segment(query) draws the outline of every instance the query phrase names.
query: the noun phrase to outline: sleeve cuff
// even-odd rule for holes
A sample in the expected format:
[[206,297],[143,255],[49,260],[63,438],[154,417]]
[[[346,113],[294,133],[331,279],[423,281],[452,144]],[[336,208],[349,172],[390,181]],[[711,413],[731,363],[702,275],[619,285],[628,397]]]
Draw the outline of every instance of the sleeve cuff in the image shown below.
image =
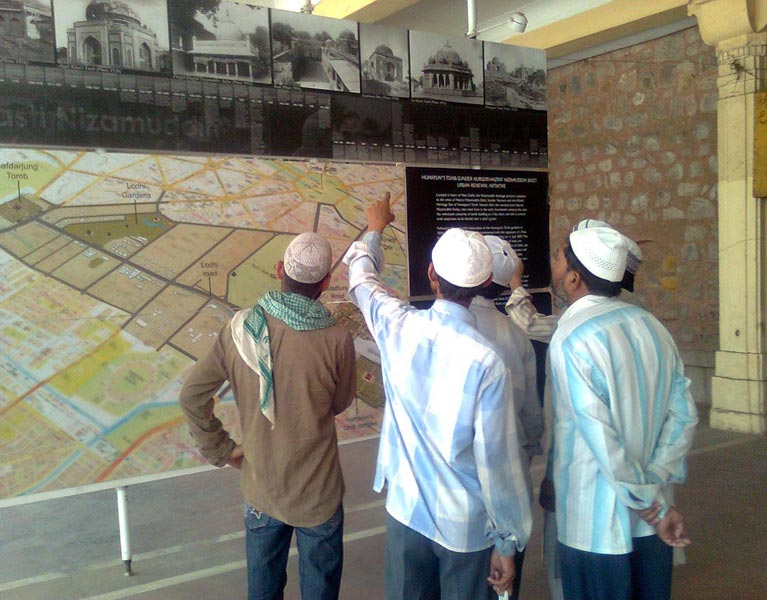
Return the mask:
[[503,539],[497,537],[494,544],[495,550],[499,555],[504,557],[513,556],[517,550],[517,543],[516,538],[512,537],[507,538]]

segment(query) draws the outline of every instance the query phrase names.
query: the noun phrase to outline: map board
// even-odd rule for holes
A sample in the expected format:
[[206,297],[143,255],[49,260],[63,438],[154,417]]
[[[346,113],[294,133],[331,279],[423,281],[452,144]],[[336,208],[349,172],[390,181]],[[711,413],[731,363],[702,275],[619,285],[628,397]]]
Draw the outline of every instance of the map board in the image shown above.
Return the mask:
[[[350,243],[364,232],[364,207],[390,190],[397,221],[385,231],[385,284],[401,297],[407,294],[407,261],[404,168],[395,165],[308,162],[221,155],[168,155],[0,148],[0,399],[0,499],[166,472],[205,464],[188,435],[177,400],[186,370],[204,352],[233,310],[251,305],[267,290],[278,288],[273,269],[293,235],[313,229],[331,241],[335,259],[331,289],[322,297],[331,310],[353,333],[358,353],[358,400],[337,420],[339,439],[346,440],[378,434],[384,395],[372,342],[359,312],[347,301],[347,270],[340,260]],[[232,400],[224,392],[216,410],[228,428],[238,429]]]

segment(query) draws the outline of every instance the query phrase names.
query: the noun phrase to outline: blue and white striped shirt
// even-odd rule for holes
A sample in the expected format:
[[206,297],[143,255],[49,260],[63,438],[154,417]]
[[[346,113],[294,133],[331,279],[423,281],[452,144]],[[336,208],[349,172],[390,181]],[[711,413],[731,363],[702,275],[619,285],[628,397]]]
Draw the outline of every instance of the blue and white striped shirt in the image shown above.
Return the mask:
[[559,541],[575,549],[604,554],[622,554],[632,551],[632,538],[654,534],[654,528],[644,523],[632,509],[646,509],[655,501],[660,501],[664,515],[669,503],[668,485],[686,480],[686,456],[690,448],[697,419],[696,407],[688,391],[689,383],[675,345],[669,333],[658,320],[645,310],[613,299],[589,295],[574,302],[561,317],[549,349],[552,396],[555,414],[554,431],[554,480],[557,499],[557,521]]
[[530,503],[520,460],[510,380],[501,358],[491,344],[476,331],[474,317],[464,306],[438,299],[430,310],[419,311],[388,294],[378,278],[383,262],[379,233],[370,231],[361,242],[355,242],[343,259],[349,267],[350,295],[360,309],[380,349],[387,404],[384,415],[374,487],[377,492],[388,482],[386,509],[393,518],[451,551],[462,552],[480,551],[494,545],[500,554],[508,555],[526,545],[531,529]]

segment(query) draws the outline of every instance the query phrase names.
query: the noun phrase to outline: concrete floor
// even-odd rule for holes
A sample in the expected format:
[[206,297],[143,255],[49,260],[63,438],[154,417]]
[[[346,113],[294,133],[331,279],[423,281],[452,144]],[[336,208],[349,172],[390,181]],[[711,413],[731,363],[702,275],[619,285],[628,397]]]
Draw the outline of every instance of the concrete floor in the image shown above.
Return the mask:
[[[120,556],[115,492],[101,492],[0,509],[0,600],[114,600],[128,598],[147,600],[233,599],[246,597],[241,505],[236,472],[231,468],[133,486],[128,491],[134,575],[126,578]],[[680,600],[765,600],[767,594],[767,438],[716,431],[700,427],[690,459],[689,484],[678,489],[677,504],[686,514],[693,543],[687,551],[688,563],[675,568],[673,598]],[[383,498],[371,490],[377,439],[342,446],[341,455],[347,481],[345,567],[341,596],[342,600],[379,600],[383,598],[383,556],[385,543]],[[522,598],[540,600],[548,598],[545,575],[542,569],[540,535],[541,515],[536,503],[536,521],[524,568]],[[286,599],[298,599],[296,556],[291,556]],[[534,479],[539,482],[543,469],[540,462],[534,465]]]

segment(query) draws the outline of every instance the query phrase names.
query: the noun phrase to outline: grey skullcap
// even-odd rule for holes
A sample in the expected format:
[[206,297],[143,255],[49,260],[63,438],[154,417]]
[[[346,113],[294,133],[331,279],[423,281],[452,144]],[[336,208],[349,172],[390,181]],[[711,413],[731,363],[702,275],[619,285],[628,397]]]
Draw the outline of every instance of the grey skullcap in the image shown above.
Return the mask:
[[627,259],[626,270],[633,275],[635,275],[643,259],[643,254],[638,244],[632,239],[627,237]]
[[450,283],[459,287],[471,288],[481,285],[491,277],[493,266],[493,258],[487,243],[481,234],[457,228],[450,228],[439,238],[432,251],[432,263],[437,274]]
[[321,236],[312,232],[307,232],[299,235],[292,240],[286,249],[283,260],[285,273],[293,280],[301,283],[312,284],[320,282],[330,271],[332,256],[331,245]]
[[611,228],[613,227],[606,222],[594,219],[584,219],[579,222],[573,227],[572,231],[578,231],[584,229],[596,227],[604,227]]
[[484,237],[491,251],[493,259],[492,281],[495,283],[504,287],[509,287],[509,282],[517,270],[521,260],[508,242],[499,237],[490,235],[485,235]]
[[606,227],[592,227],[572,232],[569,237],[569,245],[575,255],[584,267],[594,276],[612,282],[618,282],[622,281],[626,268],[627,254],[627,238],[614,229]]

